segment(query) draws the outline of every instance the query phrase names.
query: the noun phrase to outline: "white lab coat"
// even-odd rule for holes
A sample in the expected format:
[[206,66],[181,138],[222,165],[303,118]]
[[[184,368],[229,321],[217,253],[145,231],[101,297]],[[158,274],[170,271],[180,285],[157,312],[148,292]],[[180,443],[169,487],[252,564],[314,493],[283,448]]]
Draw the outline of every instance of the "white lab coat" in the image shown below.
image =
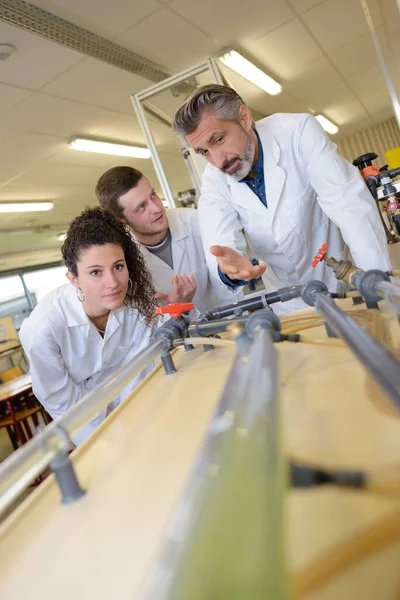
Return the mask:
[[[71,406],[92,390],[101,386],[119,366],[125,364],[148,345],[152,332],[136,309],[124,307],[111,311],[108,319],[104,340],[100,335],[93,324],[88,318],[72,284],[66,284],[48,293],[23,323],[20,332],[20,340],[29,359],[34,394],[54,419],[58,418]],[[91,423],[83,428],[74,439],[75,444],[81,443],[104,419],[107,412],[106,407]],[[151,364],[146,370],[132,380],[131,384],[108,407],[113,409],[127,393],[132,390],[151,368]]]
[[153,279],[153,283],[157,293],[169,293],[172,288],[172,279],[175,274],[192,274],[196,280],[197,288],[193,301],[196,309],[202,313],[218,305],[223,306],[239,299],[234,300],[224,284],[219,280],[211,280],[202,244],[197,210],[185,208],[167,210],[167,215],[171,237],[173,269],[159,257],[153,254],[142,244],[136,240],[139,245]]
[[[227,245],[243,254],[250,254],[269,265],[269,257],[264,244],[266,228],[271,232],[281,252],[293,268],[288,276],[279,272],[279,278],[272,268],[268,266],[263,279],[268,292],[284,286],[303,283],[311,279],[319,279],[325,282],[331,291],[335,291],[337,283],[332,270],[323,262],[315,268],[311,267],[312,259],[324,242],[329,244],[328,255],[339,259],[343,257],[346,243],[350,250],[353,262],[360,268],[386,270],[391,267],[385,235],[376,206],[357,169],[337,153],[336,145],[329,140],[314,117],[306,114],[276,114],[257,122],[256,129],[262,142],[264,158],[264,176],[268,209],[245,183],[240,183],[211,165],[207,166],[203,176],[199,210],[201,233],[212,277],[218,278],[215,259],[206,251],[212,244]],[[274,306],[279,314],[305,306],[300,299]]]

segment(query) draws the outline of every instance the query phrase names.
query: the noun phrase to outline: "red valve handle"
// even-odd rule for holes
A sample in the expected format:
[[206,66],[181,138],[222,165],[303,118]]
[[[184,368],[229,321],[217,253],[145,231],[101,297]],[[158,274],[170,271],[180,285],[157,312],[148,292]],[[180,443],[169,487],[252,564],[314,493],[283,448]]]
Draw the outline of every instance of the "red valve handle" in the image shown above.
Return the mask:
[[195,305],[192,303],[172,303],[168,305],[156,307],[156,314],[168,314],[173,317],[177,316],[181,316],[182,313],[193,309]]
[[314,258],[312,262],[312,267],[316,267],[318,263],[325,259],[325,258],[327,254],[328,244],[324,243],[319,250],[317,255]]

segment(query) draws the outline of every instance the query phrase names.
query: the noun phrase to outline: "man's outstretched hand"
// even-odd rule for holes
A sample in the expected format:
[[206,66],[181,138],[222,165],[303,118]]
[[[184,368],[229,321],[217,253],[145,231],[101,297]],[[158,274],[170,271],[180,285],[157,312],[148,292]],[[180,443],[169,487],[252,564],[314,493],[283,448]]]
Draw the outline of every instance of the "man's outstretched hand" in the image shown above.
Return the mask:
[[154,298],[161,300],[164,304],[177,303],[187,303],[192,301],[197,289],[197,285],[194,276],[191,274],[185,274],[181,275],[174,275],[172,279],[172,290],[168,294],[156,293]]
[[253,265],[249,259],[229,247],[225,246],[212,245],[209,252],[214,255],[217,259],[218,264],[222,273],[223,273],[233,280],[239,280],[250,281],[259,278],[265,272],[267,265],[263,264],[257,265]]

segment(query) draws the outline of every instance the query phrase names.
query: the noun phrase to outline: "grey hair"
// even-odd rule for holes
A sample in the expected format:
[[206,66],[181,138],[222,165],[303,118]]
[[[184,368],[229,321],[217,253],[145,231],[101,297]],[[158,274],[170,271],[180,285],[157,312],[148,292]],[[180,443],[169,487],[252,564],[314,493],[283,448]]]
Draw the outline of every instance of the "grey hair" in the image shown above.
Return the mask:
[[238,121],[240,107],[244,104],[243,100],[235,90],[227,86],[213,84],[209,84],[201,87],[193,93],[179,109],[175,115],[173,124],[173,128],[176,135],[188,136],[196,130],[205,111],[212,111],[220,120],[233,121]]

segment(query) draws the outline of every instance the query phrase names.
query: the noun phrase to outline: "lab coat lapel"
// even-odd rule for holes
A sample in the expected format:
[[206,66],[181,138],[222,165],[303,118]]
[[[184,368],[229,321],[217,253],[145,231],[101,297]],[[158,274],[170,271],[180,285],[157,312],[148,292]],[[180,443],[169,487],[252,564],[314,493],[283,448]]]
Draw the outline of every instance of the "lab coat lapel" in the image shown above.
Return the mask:
[[[269,132],[267,125],[258,125],[257,128],[263,146],[264,164],[264,179],[266,194],[268,212],[268,216],[273,219],[277,208],[286,179],[286,175],[284,171],[278,164],[280,153],[279,145]],[[228,185],[230,186],[232,195],[234,202],[244,208],[265,218],[267,215],[265,206],[247,184],[236,181],[231,177],[227,176]]]
[[177,274],[181,274],[181,269],[183,260],[186,250],[185,238],[188,236],[188,232],[179,217],[179,213],[174,211],[168,211],[167,213],[172,242],[172,252],[174,272]]
[[270,216],[273,219],[275,215],[286,179],[285,171],[278,164],[280,156],[280,147],[272,135],[268,130],[268,124],[261,124],[256,126],[263,146],[264,164],[264,178],[266,193],[267,204]]
[[170,266],[166,263],[156,255],[151,253],[143,244],[137,242],[143,255],[144,259],[150,270],[155,269],[163,269],[170,270]]

